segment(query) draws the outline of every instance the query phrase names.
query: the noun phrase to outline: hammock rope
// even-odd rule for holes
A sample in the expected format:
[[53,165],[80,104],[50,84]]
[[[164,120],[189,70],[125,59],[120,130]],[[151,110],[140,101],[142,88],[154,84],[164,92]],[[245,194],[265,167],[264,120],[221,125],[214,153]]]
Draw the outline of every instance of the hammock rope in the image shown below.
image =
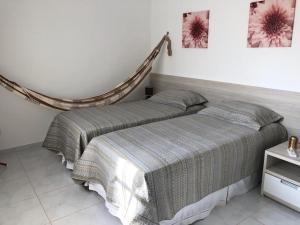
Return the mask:
[[89,107],[100,106],[102,105],[113,104],[121,100],[137,88],[137,87],[151,72],[153,63],[157,57],[161,50],[165,42],[167,42],[167,48],[169,57],[172,55],[172,50],[171,41],[169,37],[169,33],[167,33],[153,50],[143,63],[139,66],[135,73],[126,80],[118,85],[112,90],[100,95],[93,97],[81,99],[72,100],[68,99],[61,99],[48,96],[43,94],[24,87],[0,75],[0,85],[12,92],[22,97],[26,100],[36,104],[53,108],[66,111],[74,109]]

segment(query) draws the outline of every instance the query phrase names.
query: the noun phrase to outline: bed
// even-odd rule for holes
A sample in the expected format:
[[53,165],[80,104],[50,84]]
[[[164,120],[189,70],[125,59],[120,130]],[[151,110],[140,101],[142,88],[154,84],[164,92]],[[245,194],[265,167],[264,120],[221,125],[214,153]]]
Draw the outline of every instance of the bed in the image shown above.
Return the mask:
[[43,147],[58,152],[63,156],[63,161],[67,160],[67,168],[72,169],[74,163],[81,155],[91,139],[94,137],[118,130],[136,126],[152,122],[163,120],[194,113],[204,108],[202,104],[206,102],[205,98],[199,94],[188,90],[168,90],[154,95],[151,99],[112,105],[80,109],[61,113],[56,116],[51,124],[46,137],[43,143]]
[[[219,107],[209,107],[196,114],[181,117],[114,132],[94,138],[87,147],[80,159],[76,162],[73,173],[73,178],[84,183],[104,197],[109,211],[121,220],[123,224],[138,225],[149,225],[190,224],[207,216],[212,208],[221,201],[226,201],[236,194],[244,192],[259,181],[262,165],[264,150],[287,140],[287,130],[278,122],[283,119],[276,113],[257,106],[239,102],[232,104],[230,108],[227,103]],[[249,111],[255,109],[254,113]]]

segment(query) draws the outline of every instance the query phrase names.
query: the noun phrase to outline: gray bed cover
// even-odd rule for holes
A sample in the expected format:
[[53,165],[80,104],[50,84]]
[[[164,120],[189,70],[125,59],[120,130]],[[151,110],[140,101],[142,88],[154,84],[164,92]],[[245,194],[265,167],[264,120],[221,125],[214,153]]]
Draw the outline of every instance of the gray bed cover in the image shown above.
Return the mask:
[[176,107],[152,102],[147,100],[142,100],[133,102],[123,103],[101,107],[97,107],[75,110],[58,114],[53,121],[49,129],[43,144],[47,149],[63,153],[66,159],[72,162],[76,161],[80,157],[90,140],[94,137],[118,130],[136,126],[148,123],[172,118],[189,114],[195,113],[205,107],[200,105],[191,107],[186,111]]
[[274,123],[265,127],[260,131],[243,126],[234,124],[205,115],[194,114],[114,132],[95,138],[90,142],[81,158],[75,165],[72,178],[82,181],[99,182],[105,189],[108,202],[121,210],[123,218],[131,225],[156,224],[160,221],[172,219],[179,210],[188,205],[199,201],[207,195],[238,181],[260,170],[262,165],[264,150],[287,140],[287,130],[280,124]]

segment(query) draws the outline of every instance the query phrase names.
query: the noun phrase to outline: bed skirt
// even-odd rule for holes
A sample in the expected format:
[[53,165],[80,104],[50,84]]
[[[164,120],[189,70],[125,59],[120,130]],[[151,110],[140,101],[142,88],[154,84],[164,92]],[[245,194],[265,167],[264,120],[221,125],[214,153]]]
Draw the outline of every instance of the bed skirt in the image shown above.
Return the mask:
[[74,163],[68,160],[66,160],[65,155],[64,157],[63,153],[57,153],[57,155],[62,157],[62,164],[65,165],[66,168],[73,171],[74,167]]
[[[241,195],[247,193],[258,185],[261,179],[261,173],[255,173],[248,177],[211,194],[207,196],[198,202],[187,206],[182,209],[175,215],[173,219],[169,220],[160,221],[159,225],[189,225],[199,220],[205,219],[211,212],[216,206],[223,206],[227,204],[233,197]],[[101,184],[91,183],[85,183],[89,190],[97,192],[99,195],[105,199],[105,204],[109,212],[114,216],[120,219],[123,224],[126,225],[124,218],[124,213],[110,203],[106,201],[106,194],[104,189]]]
[[[169,220],[160,221],[159,225],[188,225],[192,224],[196,221],[204,219],[209,216],[212,210],[217,206],[225,206],[233,197],[245,194],[256,187],[260,183],[261,179],[261,173],[255,173],[235,183],[230,185],[207,196],[201,200],[193,204],[187,206],[182,209],[175,215],[173,219]],[[104,197],[106,207],[110,213],[112,215],[120,219],[123,224],[127,225],[123,219],[125,214],[106,200],[106,193],[102,185],[100,184],[86,182],[84,185],[89,188],[90,191],[94,191],[98,193],[103,199]],[[62,162],[68,170],[73,170],[74,166],[74,163],[66,160],[63,154],[59,153],[62,158]]]

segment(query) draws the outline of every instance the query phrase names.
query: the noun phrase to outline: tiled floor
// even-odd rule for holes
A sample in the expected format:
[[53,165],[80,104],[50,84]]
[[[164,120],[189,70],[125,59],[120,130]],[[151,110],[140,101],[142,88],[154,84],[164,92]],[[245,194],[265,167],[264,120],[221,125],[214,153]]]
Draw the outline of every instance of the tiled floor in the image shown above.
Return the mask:
[[[24,147],[22,150],[0,153],[0,160],[8,161],[8,168],[0,167],[0,225],[106,225],[121,225],[120,221],[109,214],[104,205],[104,201],[94,193],[86,190],[79,185],[74,183],[70,177],[70,171],[66,170],[61,164],[60,157],[49,151],[37,146]],[[217,207],[207,219],[198,222],[193,225],[293,225],[300,225],[300,214],[281,205],[269,199],[260,196],[258,188],[249,193],[240,197],[235,198],[225,207]]]

